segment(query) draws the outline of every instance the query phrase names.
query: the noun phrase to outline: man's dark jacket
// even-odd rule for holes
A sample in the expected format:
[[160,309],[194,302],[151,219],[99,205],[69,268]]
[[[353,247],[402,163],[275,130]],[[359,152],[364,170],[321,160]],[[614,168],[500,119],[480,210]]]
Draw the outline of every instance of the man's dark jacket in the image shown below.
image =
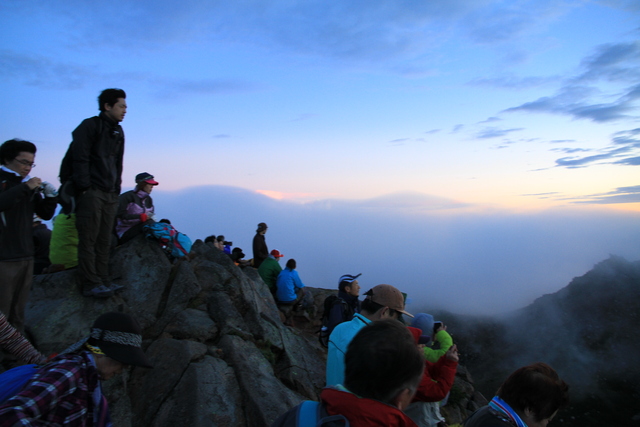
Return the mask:
[[256,233],[253,240],[253,267],[258,268],[262,263],[269,255],[268,247],[267,247],[265,238],[264,234]]
[[33,228],[33,216],[34,212],[45,221],[53,217],[57,203],[56,197],[46,198],[34,190],[30,190],[26,183],[22,183],[22,178],[12,173],[0,170],[0,261],[16,261],[28,259],[34,256]]
[[70,158],[63,160],[60,177],[63,183],[70,174],[75,184],[76,190],[81,191],[91,188],[96,188],[106,192],[115,192],[119,194],[121,189],[121,178],[123,166],[124,144],[124,133],[121,126],[101,112],[99,116],[92,117],[84,120],[72,133],[73,140],[70,146]]

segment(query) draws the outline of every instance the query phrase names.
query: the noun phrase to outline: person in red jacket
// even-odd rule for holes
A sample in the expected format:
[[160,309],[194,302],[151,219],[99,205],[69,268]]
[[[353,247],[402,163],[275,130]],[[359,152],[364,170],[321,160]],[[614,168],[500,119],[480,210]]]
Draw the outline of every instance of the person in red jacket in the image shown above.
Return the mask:
[[[397,320],[389,319],[372,322],[360,330],[349,344],[345,359],[345,375],[344,384],[325,388],[321,393],[321,399],[324,409],[329,416],[340,415],[348,420],[351,427],[415,427],[416,425],[403,411],[410,403],[423,377],[425,361],[407,328]],[[295,425],[298,405],[275,421],[272,427],[283,427]]]
[[[451,389],[454,381],[459,358],[456,345],[452,345],[447,352],[434,363],[425,359],[425,367],[422,379],[412,402],[404,412],[413,419],[419,427],[435,427],[441,420],[438,410],[436,411],[438,403],[445,398]],[[419,347],[422,334],[422,330],[414,327],[408,327],[416,343]]]

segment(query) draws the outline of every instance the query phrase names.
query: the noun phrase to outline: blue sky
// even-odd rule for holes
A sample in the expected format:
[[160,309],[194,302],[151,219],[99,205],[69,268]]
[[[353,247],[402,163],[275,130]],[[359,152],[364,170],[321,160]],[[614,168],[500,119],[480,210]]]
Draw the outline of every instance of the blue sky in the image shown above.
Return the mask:
[[[122,123],[127,139],[124,176],[125,185],[140,171],[152,172],[161,184],[155,194],[177,199],[197,186],[220,186],[267,197],[283,209],[296,206],[295,212],[342,204],[370,217],[354,206],[383,205],[387,221],[376,222],[377,232],[385,236],[387,223],[403,222],[408,209],[423,220],[481,218],[474,231],[499,218],[519,222],[525,217],[542,234],[549,217],[587,225],[572,218],[592,217],[589,227],[612,223],[625,224],[633,236],[640,207],[640,110],[640,4],[636,1],[545,1],[316,1],[151,1],[98,3],[79,1],[6,1],[0,3],[0,85],[6,101],[0,106],[0,123],[5,139],[20,137],[38,144],[36,176],[54,182],[72,130],[85,118],[97,113],[96,95],[107,86],[127,90],[128,115]],[[640,258],[638,250],[593,239],[600,252],[585,257],[555,282],[554,287],[596,262],[604,249]],[[242,230],[252,230],[263,219],[256,205],[242,215]],[[224,206],[212,213],[197,212],[215,223],[228,223]],[[174,216],[198,211],[198,198],[183,203]],[[515,264],[501,267],[514,272],[501,279],[507,285],[521,264]],[[206,236],[206,225],[196,230],[189,223],[181,227]],[[418,265],[424,252],[418,246],[411,264]],[[450,248],[452,253],[465,250],[462,240]],[[331,234],[328,221],[318,227]],[[558,248],[555,258],[569,256]]]

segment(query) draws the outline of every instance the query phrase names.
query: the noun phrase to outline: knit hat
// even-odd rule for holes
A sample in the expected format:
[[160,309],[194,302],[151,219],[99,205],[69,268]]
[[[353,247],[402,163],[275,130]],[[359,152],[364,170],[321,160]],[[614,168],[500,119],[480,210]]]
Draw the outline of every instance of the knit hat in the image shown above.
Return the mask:
[[137,321],[130,314],[111,312],[102,315],[94,322],[87,344],[99,348],[106,356],[124,364],[153,368],[142,350],[142,331]]
[[266,223],[262,222],[258,224],[257,232],[260,232],[266,230],[268,227]]
[[385,306],[406,315],[410,317],[415,317],[404,310],[404,295],[396,288],[387,284],[380,284],[365,293],[366,297],[365,299],[369,299],[374,302],[383,306]]

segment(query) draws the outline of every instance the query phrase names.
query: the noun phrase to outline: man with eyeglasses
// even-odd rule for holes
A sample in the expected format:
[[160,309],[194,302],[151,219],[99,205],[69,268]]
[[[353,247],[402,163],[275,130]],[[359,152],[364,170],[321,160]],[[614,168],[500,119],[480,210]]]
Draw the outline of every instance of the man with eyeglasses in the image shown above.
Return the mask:
[[36,145],[28,141],[14,139],[4,142],[0,147],[0,309],[7,317],[9,322],[20,332],[24,332],[24,312],[32,281],[34,260],[33,221],[34,212],[44,220],[50,219],[54,214],[57,202],[57,192],[53,185],[29,174],[35,166]]
[[77,200],[76,213],[76,227],[78,231],[78,277],[84,297],[107,298],[124,288],[111,282],[108,269],[111,242],[121,187],[121,180],[125,138],[120,122],[124,119],[127,108],[125,91],[119,89],[105,89],[98,97],[100,114],[84,120],[72,133],[73,140],[61,166],[60,177],[63,184],[70,179],[73,183]]
[[345,355],[350,343],[359,331],[372,321],[388,319],[399,319],[402,314],[412,317],[414,316],[404,310],[404,295],[396,288],[387,284],[381,284],[374,287],[365,293],[365,298],[362,302],[360,313],[355,313],[352,320],[338,324],[329,337],[326,373],[326,383],[327,387],[344,383],[345,373]]

